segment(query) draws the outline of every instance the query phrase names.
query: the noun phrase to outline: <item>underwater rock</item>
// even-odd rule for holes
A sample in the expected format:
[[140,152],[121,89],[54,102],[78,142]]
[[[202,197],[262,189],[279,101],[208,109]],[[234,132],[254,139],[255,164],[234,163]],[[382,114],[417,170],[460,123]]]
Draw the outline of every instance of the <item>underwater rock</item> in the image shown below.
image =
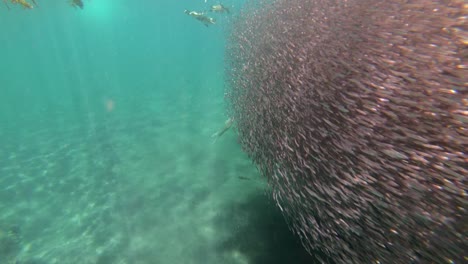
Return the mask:
[[467,200],[468,118],[467,60],[468,54],[467,7],[462,0],[346,0],[280,0],[265,4],[253,3],[234,23],[227,49],[228,67],[226,71],[229,89],[227,95],[230,115],[236,122],[240,143],[270,183],[273,197],[291,226],[309,252],[321,250],[338,263],[461,263],[466,260],[468,218],[466,211]]

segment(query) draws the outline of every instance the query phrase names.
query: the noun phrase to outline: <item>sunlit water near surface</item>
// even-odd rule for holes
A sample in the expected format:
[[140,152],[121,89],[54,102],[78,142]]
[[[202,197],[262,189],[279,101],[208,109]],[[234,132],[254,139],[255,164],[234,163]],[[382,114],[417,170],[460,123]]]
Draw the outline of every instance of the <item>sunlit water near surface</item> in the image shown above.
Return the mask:
[[[231,18],[224,14],[214,14],[218,24],[208,27],[183,13],[184,9],[201,10],[208,8],[213,1],[139,1],[84,0],[84,10],[71,8],[66,1],[37,1],[39,6],[32,10],[24,10],[17,6],[1,7],[0,12],[0,156],[0,263],[14,264],[95,263],[310,263],[310,259],[289,230],[282,216],[269,197],[267,185],[237,143],[235,131],[230,130],[214,144],[211,135],[222,127],[227,118],[224,106],[224,43]],[[232,6],[232,17],[241,6],[241,2],[225,1],[225,5]]]

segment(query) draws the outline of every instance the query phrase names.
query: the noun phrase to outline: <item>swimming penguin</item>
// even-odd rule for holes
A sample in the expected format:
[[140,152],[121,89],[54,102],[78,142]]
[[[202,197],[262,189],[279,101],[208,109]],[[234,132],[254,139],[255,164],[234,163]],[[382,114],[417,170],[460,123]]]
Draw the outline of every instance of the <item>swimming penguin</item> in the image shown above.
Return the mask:
[[70,0],[70,5],[71,5],[76,8],[77,7],[81,9],[83,9],[84,5],[83,1],[81,0]]
[[193,17],[201,22],[206,26],[208,27],[208,26],[216,23],[215,19],[207,16],[202,12],[198,12],[194,11],[184,10],[184,14],[185,13]]
[[228,8],[221,4],[217,4],[219,5],[212,5],[210,9],[211,12],[222,13],[227,13],[229,14],[230,12]]
[[219,138],[227,131],[231,128],[234,122],[234,119],[232,118],[230,118],[226,120],[224,125],[223,128],[222,128],[211,136],[214,140],[213,143],[215,143],[218,139]]

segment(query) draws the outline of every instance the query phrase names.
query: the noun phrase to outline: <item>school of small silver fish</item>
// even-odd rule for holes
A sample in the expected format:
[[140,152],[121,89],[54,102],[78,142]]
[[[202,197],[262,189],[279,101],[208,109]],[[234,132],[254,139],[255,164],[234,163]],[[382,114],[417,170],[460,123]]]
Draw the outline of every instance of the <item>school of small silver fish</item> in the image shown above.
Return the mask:
[[227,68],[229,116],[235,120],[241,145],[269,181],[274,199],[294,231],[311,254],[320,250],[325,257],[317,256],[317,263],[467,263],[468,217],[467,213],[468,137],[468,43],[467,24],[468,5],[462,0],[353,0],[341,1],[319,0],[278,0],[263,8],[254,3],[236,20],[228,43]]

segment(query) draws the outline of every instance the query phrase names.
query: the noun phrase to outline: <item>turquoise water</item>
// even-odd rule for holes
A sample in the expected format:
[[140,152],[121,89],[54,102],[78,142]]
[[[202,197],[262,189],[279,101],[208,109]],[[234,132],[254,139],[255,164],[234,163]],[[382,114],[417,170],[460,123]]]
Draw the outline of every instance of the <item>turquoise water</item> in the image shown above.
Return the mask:
[[0,188],[0,264],[97,263],[311,263],[297,240],[289,231],[279,211],[268,196],[268,189],[255,168],[237,144],[235,130],[230,130],[214,144],[211,135],[222,127],[227,118],[224,106],[224,41],[232,18],[241,6],[241,2],[226,1],[222,4],[232,7],[232,15],[216,14],[217,24],[207,27],[184,13],[184,9],[203,10],[215,1],[162,1],[84,0],[84,10],[72,8],[66,1],[37,1],[39,6],[31,10],[24,10],[16,5],[0,6]]

